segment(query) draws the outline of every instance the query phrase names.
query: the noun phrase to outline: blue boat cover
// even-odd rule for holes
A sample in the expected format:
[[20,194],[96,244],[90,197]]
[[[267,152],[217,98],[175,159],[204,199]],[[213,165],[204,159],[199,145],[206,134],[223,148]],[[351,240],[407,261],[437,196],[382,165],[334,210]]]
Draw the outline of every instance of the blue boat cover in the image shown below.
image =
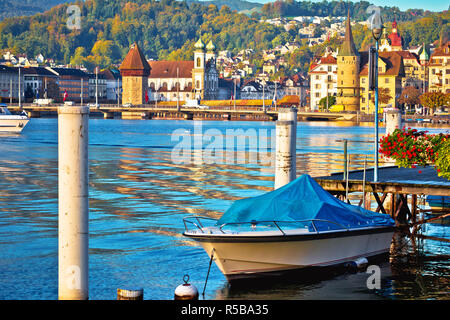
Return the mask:
[[[392,226],[396,223],[389,215],[373,212],[357,206],[351,205],[340,200],[333,196],[322,188],[315,180],[308,175],[304,174],[288,184],[275,190],[256,197],[243,199],[235,201],[232,205],[217,222],[218,226],[225,224],[234,224],[264,221],[283,221],[288,222],[310,220],[314,219],[319,221],[324,220],[333,222],[349,229],[353,228],[373,226]],[[316,229],[320,230],[315,221]],[[327,228],[331,225],[329,222]]]

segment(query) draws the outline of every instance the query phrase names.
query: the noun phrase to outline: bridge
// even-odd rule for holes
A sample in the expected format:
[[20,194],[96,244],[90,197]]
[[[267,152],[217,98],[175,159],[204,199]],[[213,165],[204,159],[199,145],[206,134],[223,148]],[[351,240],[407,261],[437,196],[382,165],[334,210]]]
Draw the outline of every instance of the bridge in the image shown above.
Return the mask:
[[[106,119],[111,119],[119,116],[124,119],[178,119],[193,120],[197,119],[212,120],[248,120],[271,121],[277,120],[279,110],[286,106],[276,107],[270,106],[266,107],[260,106],[237,106],[229,105],[189,107],[177,106],[173,104],[163,103],[158,105],[124,106],[109,104],[102,104],[97,107],[90,107],[90,115],[102,115]],[[34,118],[44,115],[57,115],[59,104],[46,105],[22,104],[22,106],[16,105],[11,105],[7,108],[13,112],[18,112],[25,111],[29,117]],[[298,120],[357,120],[358,115],[354,113],[326,112],[304,112],[298,111]]]

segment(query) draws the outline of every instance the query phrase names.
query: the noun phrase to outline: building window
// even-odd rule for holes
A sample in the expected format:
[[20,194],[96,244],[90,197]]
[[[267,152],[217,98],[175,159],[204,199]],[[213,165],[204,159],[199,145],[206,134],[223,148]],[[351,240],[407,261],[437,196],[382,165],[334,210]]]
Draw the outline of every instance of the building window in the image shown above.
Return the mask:
[[389,78],[385,78],[385,83],[389,83]]
[[201,67],[201,59],[199,56],[197,59],[197,67]]

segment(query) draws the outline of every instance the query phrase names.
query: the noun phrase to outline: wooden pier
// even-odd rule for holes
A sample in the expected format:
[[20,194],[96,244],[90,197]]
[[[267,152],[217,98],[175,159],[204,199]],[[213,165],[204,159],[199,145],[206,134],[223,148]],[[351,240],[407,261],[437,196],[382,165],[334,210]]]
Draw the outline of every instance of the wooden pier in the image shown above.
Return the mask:
[[414,224],[417,220],[418,208],[418,196],[436,195],[437,196],[450,196],[450,181],[444,178],[438,176],[436,170],[431,166],[411,168],[399,168],[396,166],[380,167],[378,170],[378,182],[373,182],[373,168],[366,170],[366,182],[363,181],[364,170],[349,171],[348,182],[344,179],[343,173],[338,173],[323,177],[315,177],[315,180],[327,191],[343,199],[347,193],[358,192],[365,192],[360,201],[359,205],[363,204],[363,198],[367,198],[366,205],[366,209],[371,209],[371,199],[375,199],[376,207],[374,211],[389,214],[399,223],[410,223]]

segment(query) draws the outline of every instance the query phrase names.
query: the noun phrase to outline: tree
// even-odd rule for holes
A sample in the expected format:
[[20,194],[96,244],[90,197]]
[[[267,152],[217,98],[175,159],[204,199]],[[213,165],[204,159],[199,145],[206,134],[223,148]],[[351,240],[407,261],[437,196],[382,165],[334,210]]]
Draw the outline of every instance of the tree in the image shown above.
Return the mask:
[[445,94],[441,92],[426,92],[419,97],[420,101],[420,102],[423,106],[432,109],[434,112],[437,107],[449,106],[448,95]]
[[399,103],[409,105],[409,106],[419,104],[420,102],[419,98],[421,94],[420,90],[416,89],[415,87],[409,86],[403,90],[399,99]]
[[320,107],[321,105],[322,110],[327,109],[327,110],[333,105],[336,103],[336,97],[332,95],[330,96],[329,94],[328,99],[328,106],[327,103],[327,97],[323,97],[319,102]]
[[[379,88],[378,91],[378,99],[379,103],[383,104],[387,104],[392,98],[391,94],[390,93],[390,89],[388,88]],[[372,103],[375,103],[375,94],[373,94],[372,96],[371,94],[371,99]]]

